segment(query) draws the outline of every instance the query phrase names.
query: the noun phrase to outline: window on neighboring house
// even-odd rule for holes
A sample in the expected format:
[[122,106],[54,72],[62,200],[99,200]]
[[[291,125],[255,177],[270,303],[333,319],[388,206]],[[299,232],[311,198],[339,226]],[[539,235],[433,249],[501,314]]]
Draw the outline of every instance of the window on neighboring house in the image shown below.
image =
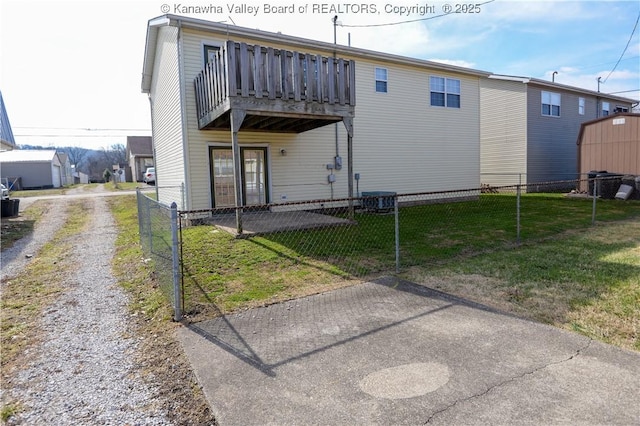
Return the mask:
[[542,116],[551,116],[560,117],[560,113],[561,97],[559,93],[549,92],[543,91],[541,92],[542,112]]
[[460,80],[441,77],[430,76],[430,102],[431,106],[437,106],[453,108],[460,108],[461,103],[460,100]]
[[609,102],[602,102],[602,116],[608,116],[610,113],[610,106]]
[[203,46],[204,52],[204,60],[205,64],[211,62],[216,55],[220,50],[220,46],[209,45],[205,45]]
[[585,98],[579,97],[579,115],[585,115]]
[[387,93],[388,86],[388,82],[387,77],[388,77],[388,73],[386,68],[381,68],[375,67],[375,88],[376,92]]
[[617,105],[614,110],[614,113],[624,113],[629,112],[629,111],[628,107],[624,107],[624,106]]

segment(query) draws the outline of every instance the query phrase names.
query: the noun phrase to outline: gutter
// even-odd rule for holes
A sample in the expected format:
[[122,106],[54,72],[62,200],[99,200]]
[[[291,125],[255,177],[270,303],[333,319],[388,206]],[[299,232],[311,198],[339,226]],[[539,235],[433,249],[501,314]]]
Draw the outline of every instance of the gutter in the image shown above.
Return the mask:
[[632,104],[637,101],[631,99],[594,91],[573,86],[566,85],[530,77],[515,76],[507,75],[492,74],[488,76],[489,79],[498,80],[520,82],[524,84],[531,84],[559,90],[564,90],[585,95],[595,96],[598,100],[598,106],[601,98],[605,98],[611,100]]
[[427,67],[470,75],[486,77],[491,76],[491,72],[461,67],[430,61],[347,46],[337,45],[325,42],[293,36],[289,36],[278,33],[235,26],[231,27],[228,25],[199,19],[167,14],[150,21],[158,20],[164,24],[163,18],[170,22],[166,25],[177,26],[179,21],[183,28],[187,28],[218,33],[226,37],[235,36],[260,39],[260,40],[293,46],[303,49],[314,49],[324,51],[328,55],[332,55],[334,51],[338,54],[347,56],[398,63],[408,65]]

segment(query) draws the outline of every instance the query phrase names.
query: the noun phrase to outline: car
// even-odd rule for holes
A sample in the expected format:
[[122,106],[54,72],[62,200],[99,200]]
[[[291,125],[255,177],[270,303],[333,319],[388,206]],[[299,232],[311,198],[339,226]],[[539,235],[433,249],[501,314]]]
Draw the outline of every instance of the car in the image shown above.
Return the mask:
[[9,191],[4,184],[0,184],[1,188],[1,198],[2,200],[6,200],[9,199]]
[[155,169],[154,167],[151,167],[147,168],[143,176],[143,181],[148,184],[155,184],[156,177],[155,174]]

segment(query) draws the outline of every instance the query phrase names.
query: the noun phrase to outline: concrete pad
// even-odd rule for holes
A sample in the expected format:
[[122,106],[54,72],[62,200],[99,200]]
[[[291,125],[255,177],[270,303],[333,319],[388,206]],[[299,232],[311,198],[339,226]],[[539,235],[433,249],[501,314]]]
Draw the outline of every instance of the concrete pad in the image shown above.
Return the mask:
[[625,351],[593,341],[583,336],[496,312],[445,294],[393,278],[380,280],[199,323],[180,329],[178,334],[211,407],[221,425],[312,424],[640,424],[640,353]]
[[[242,217],[243,235],[246,236],[269,233],[305,229],[310,229],[349,225],[355,223],[347,219],[329,215],[299,210],[301,211],[284,211],[280,212],[262,211],[244,213]],[[223,230],[235,236],[237,232],[236,218],[234,214],[220,214],[213,217],[205,219],[206,223],[214,225]]]

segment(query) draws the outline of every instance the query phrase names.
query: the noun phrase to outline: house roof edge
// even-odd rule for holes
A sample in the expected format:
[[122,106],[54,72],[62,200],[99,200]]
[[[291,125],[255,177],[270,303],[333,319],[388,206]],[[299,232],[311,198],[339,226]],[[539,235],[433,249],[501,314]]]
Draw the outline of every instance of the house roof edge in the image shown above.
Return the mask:
[[596,123],[612,119],[623,117],[636,117],[640,118],[640,113],[626,112],[621,113],[617,113],[583,122],[581,124],[576,144],[581,146],[582,137],[583,139],[584,130],[587,126]]
[[[334,50],[339,54],[343,54],[366,58],[373,58],[406,64],[434,68],[454,72],[483,77],[490,76],[490,72],[432,61],[359,48],[326,42],[262,30],[236,26],[225,23],[208,21],[189,17],[167,14],[150,20],[149,24],[156,21],[161,22],[167,22],[163,25],[179,26],[190,29],[214,31],[229,36],[240,36],[256,38],[306,48],[315,48],[321,50]],[[153,58],[149,50],[150,33],[154,27],[148,27],[147,38],[147,44],[145,48],[145,63]],[[150,82],[145,86],[145,76],[151,77],[149,65],[143,70],[143,92],[147,93],[150,88]]]
[[639,102],[633,99],[595,91],[574,86],[544,80],[531,77],[516,76],[510,75],[492,74],[487,78],[491,79],[521,82],[525,84],[532,84],[540,86],[571,91],[619,101],[633,104]]

